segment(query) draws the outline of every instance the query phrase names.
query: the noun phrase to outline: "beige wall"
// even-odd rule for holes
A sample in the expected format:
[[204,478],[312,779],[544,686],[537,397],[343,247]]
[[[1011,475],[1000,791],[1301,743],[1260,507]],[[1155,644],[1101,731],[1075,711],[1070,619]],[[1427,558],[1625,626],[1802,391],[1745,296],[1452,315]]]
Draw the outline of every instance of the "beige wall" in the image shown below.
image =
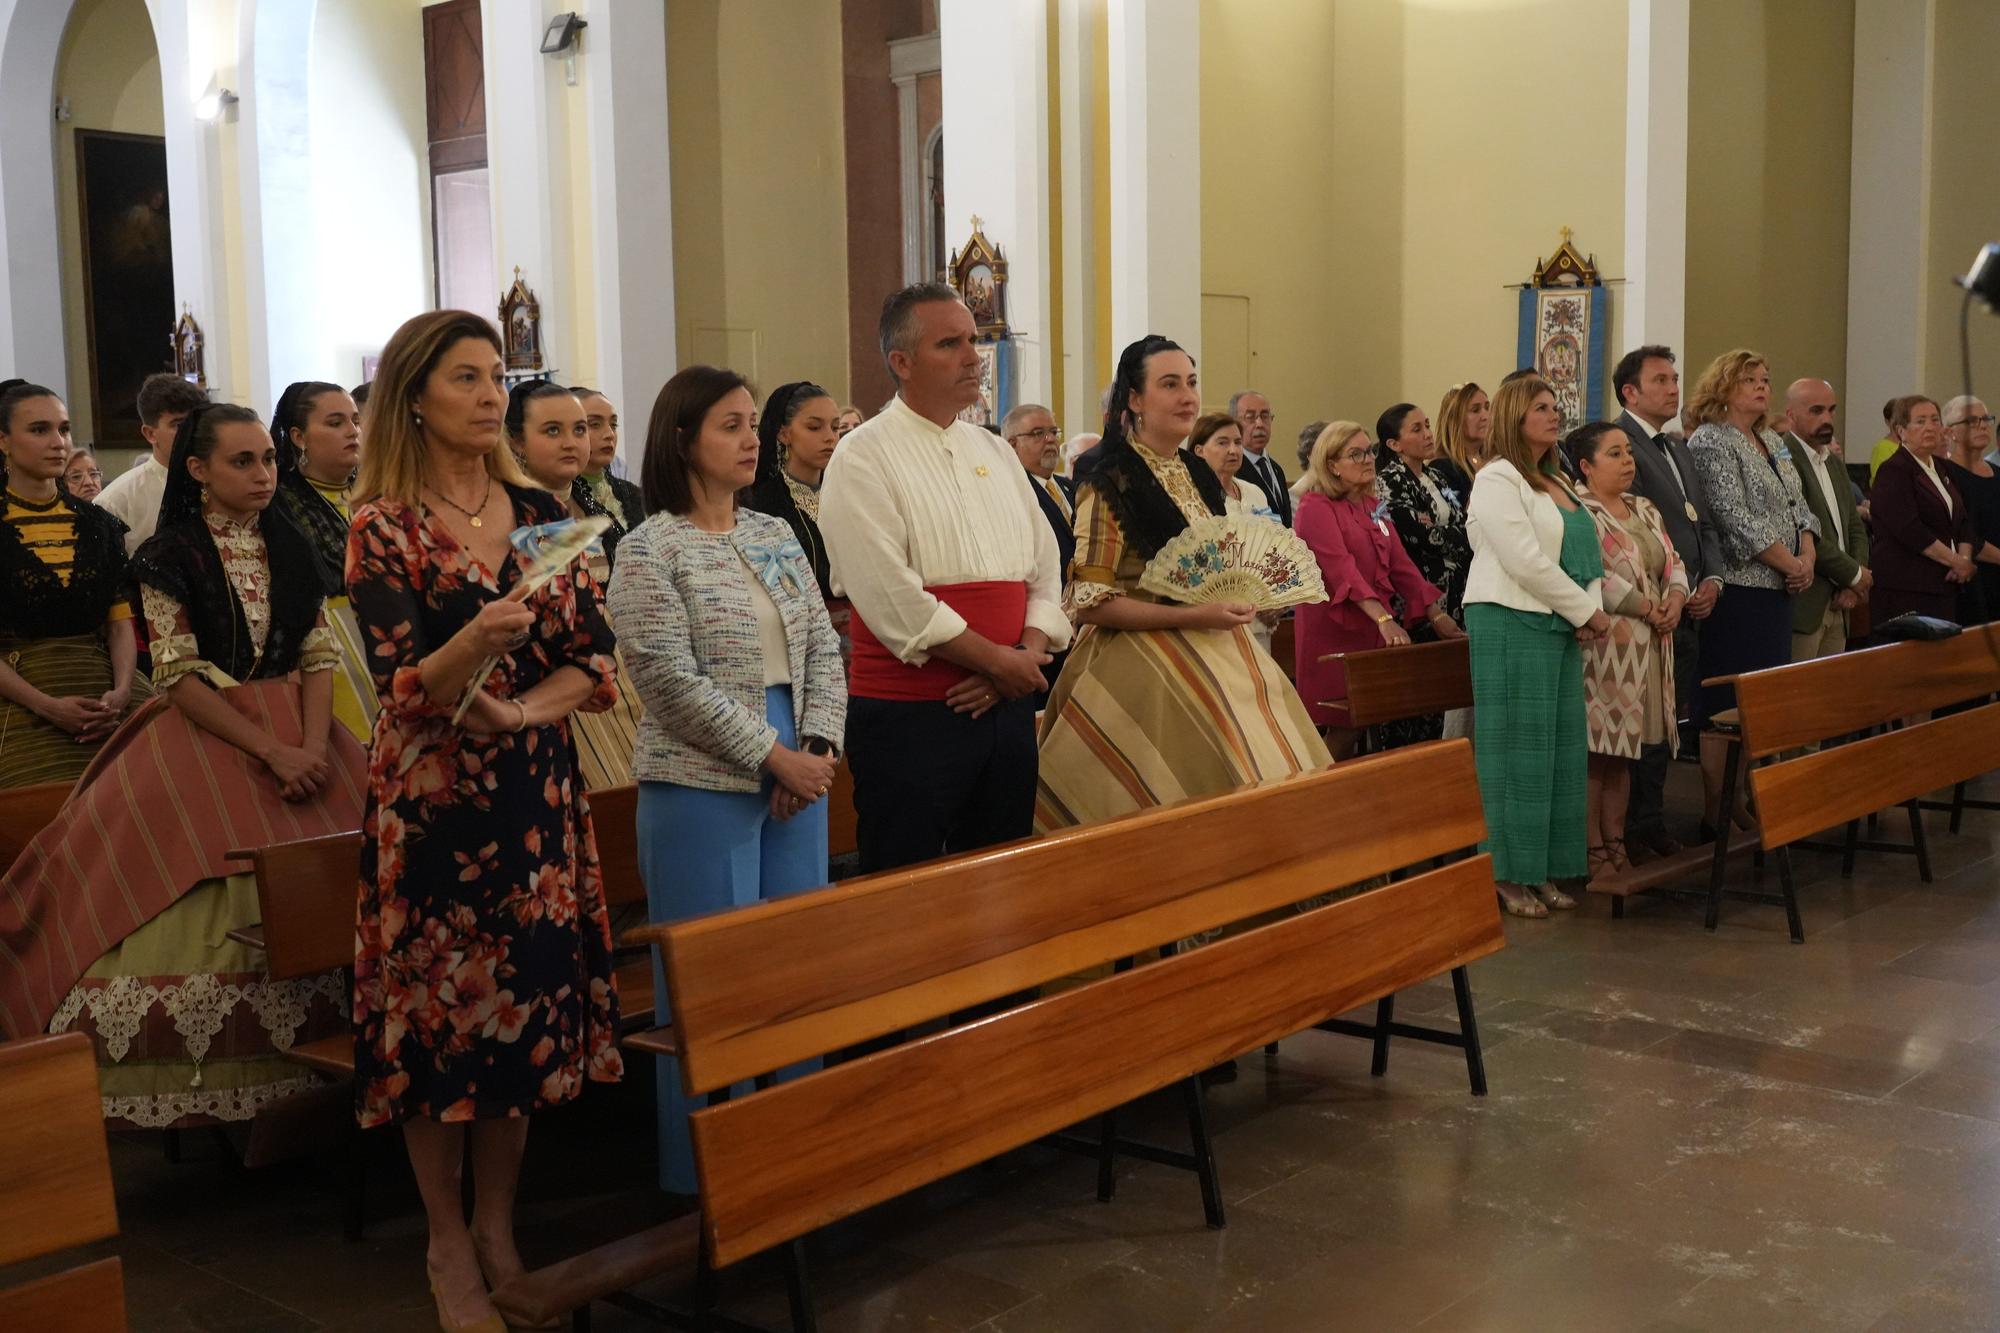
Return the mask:
[[[1913,387],[1943,400],[1964,390],[1958,329],[1961,293],[1950,285],[1951,277],[1964,273],[1982,245],[2000,238],[2000,106],[1995,99],[1993,60],[2000,51],[2000,7],[1991,0],[1935,0],[1929,206],[1927,211],[1924,267],[1921,384]],[[1991,405],[2000,401],[2000,319],[1976,306],[1971,316],[1974,389]]]
[[813,378],[844,399],[848,394],[847,281],[839,5],[768,0],[668,0],[668,65],[676,302],[682,363],[720,362],[750,375],[763,393],[790,379]]
[[[1690,382],[1712,358],[1736,347],[1752,347],[1769,358],[1777,387],[1807,374],[1828,378],[1844,393],[1846,342],[1854,19],[1852,0],[1691,0],[1686,345],[1681,350],[1683,382]],[[1873,431],[1873,409],[1851,419],[1858,434]]]
[[[1389,3],[1384,0],[1202,0],[1202,234],[1205,352],[1217,374],[1247,362],[1246,376],[1271,395],[1278,418],[1277,446],[1289,469],[1297,430],[1315,417],[1372,420],[1385,406],[1407,398],[1433,411],[1448,385],[1470,377],[1490,385],[1514,366],[1518,284],[1568,225],[1610,278],[1622,276],[1625,7],[1596,0],[1533,0],[1504,6]],[[1220,402],[1234,386],[1210,379],[1203,398]],[[1564,34],[1559,58],[1546,50],[1550,33]],[[1247,341],[1247,358],[1231,354],[1231,340]],[[1619,340],[1614,288],[1612,345]]]
[[[68,100],[71,120],[57,127],[57,202],[59,210],[65,339],[73,432],[77,441],[93,442],[97,432],[91,413],[89,367],[76,154],[73,132],[81,128],[154,135],[164,134],[158,55],[144,0],[79,0],[66,31],[57,71],[56,97]],[[118,450],[107,456],[107,476],[118,474],[133,455]],[[162,330],[162,356],[166,349],[166,330]]]

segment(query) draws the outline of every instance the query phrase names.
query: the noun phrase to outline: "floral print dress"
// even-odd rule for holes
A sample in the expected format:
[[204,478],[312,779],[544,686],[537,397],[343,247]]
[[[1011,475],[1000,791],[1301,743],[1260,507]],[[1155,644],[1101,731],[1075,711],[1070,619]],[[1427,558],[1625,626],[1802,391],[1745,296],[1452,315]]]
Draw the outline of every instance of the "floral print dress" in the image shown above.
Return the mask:
[[[1463,624],[1463,597],[1472,561],[1464,500],[1433,463],[1420,472],[1393,454],[1378,469],[1377,490],[1407,554],[1425,579],[1440,591],[1442,608],[1451,618]],[[1434,714],[1384,724],[1377,729],[1379,742],[1384,749],[1439,738],[1443,733],[1443,715]],[[1438,636],[1428,620],[1410,627],[1413,643],[1435,642]],[[1409,608],[1420,615],[1423,608]]]
[[[586,1080],[613,1081],[622,1076],[611,940],[591,821],[568,719],[516,733],[477,737],[450,722],[457,701],[433,701],[422,685],[418,665],[520,577],[514,560],[491,572],[422,509],[382,499],[357,507],[347,553],[348,585],[382,703],[373,734],[357,918],[355,1024],[358,1118],[363,1128],[420,1114],[446,1122],[525,1115],[573,1098]],[[528,598],[537,615],[528,645],[501,658],[485,687],[503,701],[521,694],[566,665],[584,670],[596,687],[582,711],[602,711],[616,701],[614,645],[594,577],[580,564]],[[544,493],[509,487],[518,523],[539,525],[566,517],[560,502]]]

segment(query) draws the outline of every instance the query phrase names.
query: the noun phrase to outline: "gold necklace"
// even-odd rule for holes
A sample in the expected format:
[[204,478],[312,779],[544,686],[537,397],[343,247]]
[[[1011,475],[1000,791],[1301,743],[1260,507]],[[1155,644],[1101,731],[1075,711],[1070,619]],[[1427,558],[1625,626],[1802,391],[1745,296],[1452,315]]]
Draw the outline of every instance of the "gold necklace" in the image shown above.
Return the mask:
[[454,501],[435,488],[426,485],[425,489],[468,518],[470,525],[475,529],[483,527],[482,513],[490,498],[493,478],[489,472],[486,478],[486,485],[478,511],[468,509]]

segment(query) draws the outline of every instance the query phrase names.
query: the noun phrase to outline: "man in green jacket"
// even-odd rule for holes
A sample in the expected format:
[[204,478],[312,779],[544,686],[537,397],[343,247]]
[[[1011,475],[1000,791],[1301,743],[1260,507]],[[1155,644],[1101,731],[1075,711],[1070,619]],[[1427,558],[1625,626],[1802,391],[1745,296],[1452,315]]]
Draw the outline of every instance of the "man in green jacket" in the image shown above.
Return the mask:
[[1784,439],[1806,498],[1823,534],[1816,550],[1815,581],[1793,600],[1793,661],[1802,661],[1843,652],[1847,645],[1846,613],[1860,604],[1873,582],[1867,566],[1869,546],[1865,525],[1858,515],[1842,458],[1833,452],[1836,397],[1832,386],[1822,379],[1802,378],[1789,385],[1786,402],[1792,429]]

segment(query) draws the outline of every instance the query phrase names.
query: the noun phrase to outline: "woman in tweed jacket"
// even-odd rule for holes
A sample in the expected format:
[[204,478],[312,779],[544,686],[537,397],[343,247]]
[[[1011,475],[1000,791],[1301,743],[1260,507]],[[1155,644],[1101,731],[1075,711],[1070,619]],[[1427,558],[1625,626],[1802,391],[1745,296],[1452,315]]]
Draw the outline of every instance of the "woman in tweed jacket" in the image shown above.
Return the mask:
[[[1792,599],[1812,583],[1818,527],[1784,443],[1769,424],[1770,377],[1766,362],[1753,351],[1735,350],[1715,359],[1698,380],[1687,409],[1697,424],[1687,443],[1708,495],[1724,549],[1723,590],[1700,634],[1697,679],[1705,680],[1779,666],[1791,661]],[[1707,824],[1717,823],[1723,751],[1704,744],[1702,758]],[[1693,712],[1697,728],[1734,703],[1733,685],[1701,688]],[[1740,807],[1734,816],[1747,829],[1750,817]]]
[[[827,802],[845,722],[846,694],[839,645],[808,559],[784,521],[736,507],[736,493],[753,480],[759,455],[749,386],[733,372],[697,365],[668,381],[653,411],[641,479],[649,518],[622,540],[609,598],[629,674],[645,705],[632,767],[640,785],[636,837],[652,921],[669,921],[821,886],[827,875]],[[674,1061],[658,1060],[662,1188],[685,1195],[695,1191],[685,1100]],[[668,1022],[664,977],[655,977],[659,1020]]]

